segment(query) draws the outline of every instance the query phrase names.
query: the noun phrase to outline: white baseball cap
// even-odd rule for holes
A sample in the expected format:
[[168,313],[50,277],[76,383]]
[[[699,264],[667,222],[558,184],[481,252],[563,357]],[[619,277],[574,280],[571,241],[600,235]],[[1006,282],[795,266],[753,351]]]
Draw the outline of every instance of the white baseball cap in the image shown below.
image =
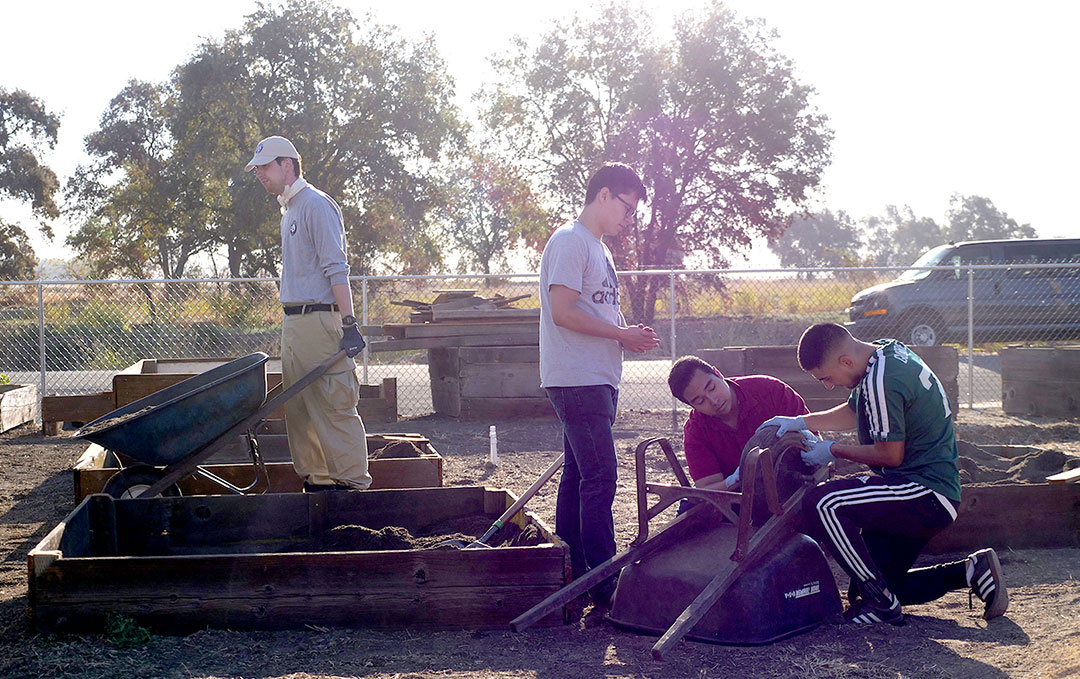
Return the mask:
[[280,157],[296,158],[300,157],[295,147],[290,140],[281,136],[272,136],[264,139],[258,143],[254,155],[245,168],[245,171],[251,171],[254,167],[267,164]]

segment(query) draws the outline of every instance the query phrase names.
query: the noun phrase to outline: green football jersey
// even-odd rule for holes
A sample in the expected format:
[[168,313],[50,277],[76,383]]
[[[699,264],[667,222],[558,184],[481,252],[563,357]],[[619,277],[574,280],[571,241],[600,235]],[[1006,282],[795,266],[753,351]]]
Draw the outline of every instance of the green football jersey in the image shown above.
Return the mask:
[[875,341],[878,348],[869,361],[865,376],[851,393],[848,404],[858,415],[858,432],[860,443],[867,444],[877,441],[904,441],[904,460],[898,467],[873,469],[889,481],[913,481],[958,502],[961,492],[957,462],[958,456],[950,403],[938,378],[919,356],[902,343],[890,338]]

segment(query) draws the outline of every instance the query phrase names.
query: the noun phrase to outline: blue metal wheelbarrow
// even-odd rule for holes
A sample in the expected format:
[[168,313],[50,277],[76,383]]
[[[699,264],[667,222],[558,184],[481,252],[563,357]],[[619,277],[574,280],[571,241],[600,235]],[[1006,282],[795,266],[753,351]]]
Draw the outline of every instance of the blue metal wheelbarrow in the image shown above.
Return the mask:
[[[268,356],[259,352],[234,360],[142,398],[84,425],[75,435],[132,458],[141,464],[126,467],[112,476],[103,488],[104,492],[118,498],[181,494],[176,481],[193,474],[207,478],[233,493],[242,494],[256,486],[260,473],[266,479],[266,470],[259,452],[255,431],[266,416],[320,377],[347,353],[343,349],[322,363],[294,384],[267,400],[265,366]],[[206,460],[242,435],[246,438],[256,477],[247,487],[239,487],[200,466]]]

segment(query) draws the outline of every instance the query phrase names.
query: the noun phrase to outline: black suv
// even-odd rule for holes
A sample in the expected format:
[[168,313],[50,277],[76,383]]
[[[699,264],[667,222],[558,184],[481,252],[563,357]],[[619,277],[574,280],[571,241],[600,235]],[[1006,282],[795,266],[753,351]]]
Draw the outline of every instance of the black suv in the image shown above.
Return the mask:
[[[865,339],[895,337],[911,345],[932,345],[948,342],[966,343],[968,337],[969,289],[968,265],[1008,265],[1008,268],[973,270],[971,311],[974,340],[979,342],[1033,339],[1070,339],[1080,337],[1080,239],[1024,239],[1020,240],[972,241],[941,245],[929,251],[893,281],[862,290],[853,297],[847,311],[850,320],[845,324],[855,336]],[[1078,266],[1026,269],[1025,264],[1070,263]],[[932,270],[915,267],[952,267],[947,270]]]

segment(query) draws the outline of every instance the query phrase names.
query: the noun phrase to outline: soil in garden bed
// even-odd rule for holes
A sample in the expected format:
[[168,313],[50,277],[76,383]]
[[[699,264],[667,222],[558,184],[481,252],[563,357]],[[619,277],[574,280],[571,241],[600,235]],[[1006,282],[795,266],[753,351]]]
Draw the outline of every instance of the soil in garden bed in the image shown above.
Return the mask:
[[[491,515],[477,513],[426,526],[414,535],[404,527],[390,526],[376,530],[362,525],[343,525],[334,527],[315,536],[307,541],[290,545],[287,551],[387,551],[391,550],[452,549],[457,547],[445,543],[455,540],[467,545],[482,536],[493,523]],[[532,546],[547,542],[534,525],[529,525],[523,530],[515,524],[509,522],[487,542],[491,547]]]

